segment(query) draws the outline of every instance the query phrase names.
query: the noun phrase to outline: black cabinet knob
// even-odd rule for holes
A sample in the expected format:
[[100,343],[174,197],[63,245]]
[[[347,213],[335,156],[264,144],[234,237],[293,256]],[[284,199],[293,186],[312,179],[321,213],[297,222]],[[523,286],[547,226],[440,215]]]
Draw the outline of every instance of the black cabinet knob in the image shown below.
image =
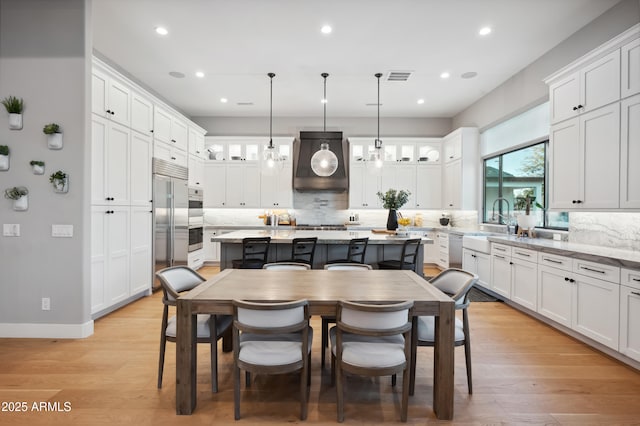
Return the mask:
[[575,111],[579,108],[576,106],[575,105],[572,109],[574,110],[572,111]]
[[568,279],[570,278],[566,277],[563,279],[568,282],[570,280]]
[[106,113],[111,114],[111,110],[107,109],[109,110],[106,110]]

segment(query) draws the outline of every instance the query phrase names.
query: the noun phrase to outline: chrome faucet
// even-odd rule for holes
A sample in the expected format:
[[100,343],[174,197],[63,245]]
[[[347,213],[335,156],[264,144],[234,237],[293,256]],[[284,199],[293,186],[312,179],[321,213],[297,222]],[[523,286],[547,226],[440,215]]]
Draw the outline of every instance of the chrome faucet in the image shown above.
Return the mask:
[[499,197],[494,200],[492,210],[492,221],[495,221],[496,213],[495,209],[496,203],[502,201],[506,202],[507,206],[507,213],[506,217],[500,213],[497,214],[498,218],[504,218],[507,229],[507,235],[511,235],[511,230],[510,226],[511,214],[510,204],[507,198]]

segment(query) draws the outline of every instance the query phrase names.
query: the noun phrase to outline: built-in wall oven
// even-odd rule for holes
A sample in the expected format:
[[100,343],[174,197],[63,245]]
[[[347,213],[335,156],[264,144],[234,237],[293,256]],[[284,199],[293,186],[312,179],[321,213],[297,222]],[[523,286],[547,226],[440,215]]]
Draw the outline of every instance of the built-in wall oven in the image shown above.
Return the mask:
[[203,194],[201,189],[197,188],[188,188],[188,212],[189,234],[189,239],[188,252],[192,252],[203,248],[203,227],[204,223],[203,214]]

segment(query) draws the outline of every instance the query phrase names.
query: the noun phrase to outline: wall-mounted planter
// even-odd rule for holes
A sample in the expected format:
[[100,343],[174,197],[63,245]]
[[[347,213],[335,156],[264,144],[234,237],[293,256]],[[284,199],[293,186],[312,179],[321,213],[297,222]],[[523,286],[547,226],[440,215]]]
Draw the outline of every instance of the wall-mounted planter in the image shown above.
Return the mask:
[[24,211],[28,209],[28,195],[24,195],[19,198],[13,201],[13,209],[16,211]]
[[38,175],[43,175],[45,170],[45,163],[41,161],[35,161],[35,160],[30,162],[33,174]]
[[49,149],[55,150],[59,150],[63,148],[63,134],[61,133],[55,133],[47,135],[47,144]]
[[14,130],[21,130],[23,127],[23,123],[22,114],[18,114],[12,113],[10,114],[9,115],[9,129]]
[[54,191],[58,193],[67,193],[69,185],[69,175],[62,171],[58,171],[50,175],[50,181],[54,187]]
[[0,155],[0,171],[5,171],[9,170],[9,155]]

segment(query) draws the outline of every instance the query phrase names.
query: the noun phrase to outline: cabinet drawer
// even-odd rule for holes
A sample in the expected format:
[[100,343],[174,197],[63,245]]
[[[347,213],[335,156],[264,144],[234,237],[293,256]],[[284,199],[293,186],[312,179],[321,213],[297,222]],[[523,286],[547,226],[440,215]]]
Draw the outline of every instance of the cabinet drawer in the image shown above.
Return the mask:
[[491,246],[491,254],[493,255],[497,255],[495,254],[502,256],[510,257],[512,252],[512,247],[507,245],[502,244],[492,243]]
[[512,247],[511,252],[512,258],[516,259],[520,259],[531,262],[537,263],[537,252],[533,250],[516,247]]
[[573,271],[580,274],[591,277],[619,284],[620,282],[620,269],[621,268],[577,259],[574,259],[573,266]]
[[439,231],[436,235],[437,240],[437,244],[443,249],[448,249],[449,245],[449,235],[445,233],[440,233]]
[[566,257],[547,253],[539,252],[538,255],[538,264],[545,265],[556,268],[566,271],[572,271],[573,263],[571,258]]
[[640,290],[640,270],[634,270],[623,268],[621,270],[621,284]]

